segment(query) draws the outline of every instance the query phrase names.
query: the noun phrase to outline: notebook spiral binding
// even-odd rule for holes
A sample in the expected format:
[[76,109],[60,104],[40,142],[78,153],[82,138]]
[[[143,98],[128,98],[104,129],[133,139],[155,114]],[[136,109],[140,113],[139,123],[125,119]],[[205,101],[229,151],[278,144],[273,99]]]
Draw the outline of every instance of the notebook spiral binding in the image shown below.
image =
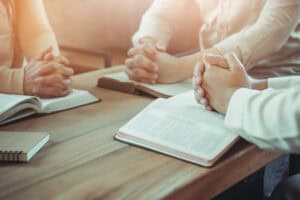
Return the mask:
[[24,152],[20,151],[0,151],[0,161],[9,162],[18,162],[22,160],[20,160],[21,158],[21,154]]

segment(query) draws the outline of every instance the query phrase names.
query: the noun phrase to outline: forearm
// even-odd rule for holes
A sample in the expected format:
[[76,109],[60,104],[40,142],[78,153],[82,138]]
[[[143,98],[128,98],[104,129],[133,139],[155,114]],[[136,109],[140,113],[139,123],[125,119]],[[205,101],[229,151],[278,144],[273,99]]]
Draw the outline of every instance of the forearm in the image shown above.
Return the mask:
[[184,79],[190,78],[193,76],[194,72],[195,65],[199,62],[202,61],[203,55],[203,54],[208,53],[210,53],[216,55],[221,55],[221,52],[215,48],[211,48],[203,51],[199,51],[190,55],[184,56],[179,58],[181,65],[179,65],[183,68],[181,69],[180,70],[185,78]]
[[297,0],[289,0],[285,1],[277,0],[268,0],[261,13],[256,23],[250,27],[244,30],[229,37],[218,44],[215,47],[222,51],[224,53],[235,52],[235,53],[244,65],[248,68],[252,66],[252,64],[265,57],[274,53],[280,49],[288,39],[290,34],[295,27],[296,26],[300,11],[300,2]]
[[52,47],[53,49],[53,54],[56,56],[60,55],[60,53],[57,41],[55,36],[52,30],[47,29],[45,30],[41,30],[38,32],[34,34],[27,37],[23,35],[23,39],[21,44],[23,48],[25,57],[28,59],[34,59],[40,56],[41,52],[45,51],[47,48]]
[[180,65],[180,73],[181,73],[183,77],[182,79],[192,78],[190,77],[192,77],[194,73],[194,69],[197,62],[198,63],[202,58],[202,53],[200,52],[198,52],[193,54],[185,56],[179,58]]
[[44,9],[43,1],[31,0],[23,0],[21,1],[16,1],[16,6],[17,28],[18,32],[17,33],[19,40],[20,45],[25,55],[28,59],[37,58],[41,52],[52,46],[54,54],[59,56],[59,50],[57,42],[55,36],[54,32],[53,32],[48,20],[45,8]]
[[264,149],[288,152],[295,152],[299,153],[300,145],[300,131],[298,126],[300,118],[299,113],[300,103],[300,92],[294,89],[282,91],[274,90],[268,90],[260,91],[245,89],[240,89],[235,92],[230,101],[229,107],[225,119],[225,124],[230,127],[235,129],[237,133],[250,142],[255,144]]
[[140,39],[146,37],[151,37],[155,39],[163,47],[166,49],[173,34],[177,30],[178,23],[181,19],[181,15],[185,10],[186,6],[191,4],[191,2],[187,0],[173,1],[175,0],[155,0],[151,6],[146,12],[142,18],[139,29],[133,37],[133,44],[137,44]]

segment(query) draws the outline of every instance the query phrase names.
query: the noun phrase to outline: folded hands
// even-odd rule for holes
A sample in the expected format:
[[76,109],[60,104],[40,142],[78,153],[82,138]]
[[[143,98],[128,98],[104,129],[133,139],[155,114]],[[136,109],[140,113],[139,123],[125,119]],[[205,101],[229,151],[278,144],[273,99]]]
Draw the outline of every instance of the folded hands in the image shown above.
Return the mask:
[[25,68],[24,81],[23,86],[24,94],[36,96],[44,98],[48,98],[64,96],[70,93],[71,89],[71,77],[74,73],[72,68],[69,67],[70,63],[65,57],[61,56],[54,56],[52,52],[52,48],[51,47],[41,53],[40,57],[36,59],[30,61]]
[[219,55],[208,54],[204,54],[202,61],[197,64],[195,68],[193,82],[193,86],[196,99],[198,103],[202,104],[209,110],[215,110],[221,113],[225,114],[227,110],[230,100],[235,91],[240,88],[250,88],[250,81],[248,77],[247,73],[243,66],[240,62],[238,58],[233,54],[229,54],[224,57]]

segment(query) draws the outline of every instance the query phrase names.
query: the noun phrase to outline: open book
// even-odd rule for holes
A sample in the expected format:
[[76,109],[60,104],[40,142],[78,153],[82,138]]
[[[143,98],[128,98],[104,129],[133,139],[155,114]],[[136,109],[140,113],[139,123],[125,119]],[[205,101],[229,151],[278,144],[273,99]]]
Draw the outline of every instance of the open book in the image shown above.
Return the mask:
[[21,95],[0,94],[0,125],[6,124],[13,121],[35,114],[51,113],[54,112],[68,109],[91,103],[98,101],[99,100],[87,91],[79,90],[73,90],[68,96],[56,98],[46,99],[42,99],[37,97]]
[[223,121],[224,119],[222,115],[205,110],[202,106],[196,103],[192,91],[164,100],[166,99],[157,99],[131,120],[127,124],[120,128],[118,134],[114,137],[121,141],[139,146],[163,153],[177,158],[207,167],[212,166],[238,139],[238,135],[234,134],[230,129],[224,126]]
[[189,90],[192,88],[192,79],[188,79],[184,81],[176,83],[170,84],[156,84],[152,85],[150,84],[146,84],[130,80],[128,78],[124,71],[112,74],[101,77],[98,81],[98,87],[114,90],[116,90],[122,92],[134,94],[138,94],[145,93],[155,97],[167,98],[175,95],[180,94]]

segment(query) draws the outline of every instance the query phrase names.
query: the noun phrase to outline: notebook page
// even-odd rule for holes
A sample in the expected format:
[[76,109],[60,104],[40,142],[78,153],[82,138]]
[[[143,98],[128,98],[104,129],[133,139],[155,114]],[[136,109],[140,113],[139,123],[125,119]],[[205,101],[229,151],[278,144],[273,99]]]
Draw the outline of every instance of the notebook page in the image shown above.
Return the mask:
[[[140,85],[146,88],[148,88],[159,93],[169,96],[174,96],[178,94],[180,94],[189,90],[192,88],[192,79],[188,79],[181,82],[169,84],[154,84],[154,85],[136,82],[138,86],[139,85]],[[118,80],[122,82],[135,82],[130,80],[129,80],[125,72],[118,72],[120,73],[116,73],[109,75],[104,76],[106,77]]]
[[192,106],[185,106],[171,105],[167,100],[163,101],[159,100],[154,102],[154,103],[134,118],[119,131],[123,133],[129,133],[137,138],[141,138],[152,141],[158,144],[181,151],[206,160],[210,160],[216,157],[221,152],[233,141],[238,137],[230,132],[232,131],[223,125],[223,117],[215,113],[210,112],[198,107]]

